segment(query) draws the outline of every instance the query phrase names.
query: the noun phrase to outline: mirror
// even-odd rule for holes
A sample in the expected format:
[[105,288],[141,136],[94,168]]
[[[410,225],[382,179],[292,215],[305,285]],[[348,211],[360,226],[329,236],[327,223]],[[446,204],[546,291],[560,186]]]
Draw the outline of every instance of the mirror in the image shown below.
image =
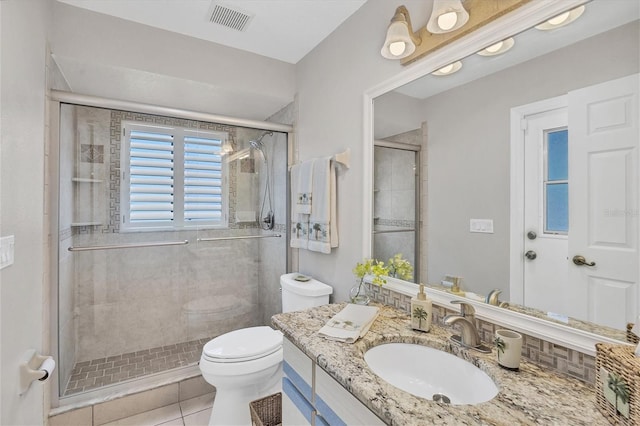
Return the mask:
[[[384,261],[389,265],[393,265],[392,276],[412,282],[420,282],[420,234],[418,225],[420,218],[420,160],[422,131],[406,133],[393,138],[399,141],[374,141],[374,184],[373,195],[374,207],[372,248],[373,258]],[[412,268],[402,268],[403,262],[408,262]]]
[[[511,240],[512,217],[519,215],[512,209],[513,195],[511,186],[512,166],[511,114],[515,108],[564,96],[571,92],[639,72],[639,4],[632,0],[615,1],[595,0],[586,4],[584,15],[568,26],[545,32],[533,28],[513,36],[516,45],[501,56],[482,57],[474,54],[463,59],[460,72],[447,76],[426,75],[374,99],[374,139],[383,140],[405,132],[426,128],[426,175],[423,182],[423,195],[427,198],[421,243],[427,250],[420,270],[423,282],[438,285],[446,275],[463,277],[461,289],[477,294],[482,300],[495,289],[501,291],[500,300],[508,301],[517,311],[566,323],[573,306],[546,306],[544,302],[559,299],[572,300],[572,293],[560,297],[558,284],[542,297],[543,302],[532,306],[527,305],[528,296],[514,285],[512,260],[514,256],[524,265],[523,254]],[[606,325],[606,321],[595,325],[588,322],[576,324],[587,329],[624,339],[624,324],[617,324],[614,331],[597,325]],[[640,313],[634,307],[627,312],[630,322]],[[606,309],[615,310],[620,308],[609,300]],[[520,242],[525,248],[524,231]],[[558,315],[549,318],[549,310]],[[563,239],[561,232],[554,238]],[[633,290],[635,299],[640,292]]]

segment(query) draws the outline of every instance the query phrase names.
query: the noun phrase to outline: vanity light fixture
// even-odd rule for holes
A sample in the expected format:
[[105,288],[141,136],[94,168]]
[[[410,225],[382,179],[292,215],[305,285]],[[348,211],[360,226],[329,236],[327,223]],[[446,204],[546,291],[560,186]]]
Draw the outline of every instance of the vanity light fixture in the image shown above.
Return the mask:
[[462,63],[461,61],[457,61],[455,62],[447,65],[431,73],[432,75],[437,76],[443,76],[450,75],[458,71],[462,68]]
[[469,19],[469,14],[463,6],[460,0],[434,0],[431,16],[426,26],[427,30],[428,31],[433,34],[440,34],[454,31],[465,25]]
[[558,15],[534,27],[539,30],[551,30],[565,26],[571,23],[580,17],[583,13],[585,9],[584,5],[578,7]]
[[464,0],[464,8],[461,0],[433,0],[433,8],[429,22],[414,33],[412,28],[408,9],[403,5],[398,7],[387,29],[385,40],[380,53],[384,58],[399,60],[402,65],[407,65],[435,51],[468,35],[498,18],[519,8],[532,0]]
[[421,41],[418,37],[414,35],[408,11],[405,6],[399,6],[396,11],[387,30],[387,34],[380,54],[387,59],[402,59],[412,54]]
[[514,46],[515,42],[513,38],[509,38],[504,40],[500,41],[489,46],[484,49],[477,52],[478,55],[485,56],[494,56],[502,54],[508,51]]

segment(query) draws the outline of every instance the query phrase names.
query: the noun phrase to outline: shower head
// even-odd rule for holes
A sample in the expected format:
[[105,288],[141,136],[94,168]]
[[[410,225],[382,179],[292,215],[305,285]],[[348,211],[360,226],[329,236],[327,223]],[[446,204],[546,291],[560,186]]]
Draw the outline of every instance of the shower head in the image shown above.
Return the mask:
[[253,150],[254,149],[262,151],[263,144],[262,141],[263,138],[268,135],[269,136],[273,135],[273,131],[266,131],[260,135],[257,139],[249,141],[250,146]]

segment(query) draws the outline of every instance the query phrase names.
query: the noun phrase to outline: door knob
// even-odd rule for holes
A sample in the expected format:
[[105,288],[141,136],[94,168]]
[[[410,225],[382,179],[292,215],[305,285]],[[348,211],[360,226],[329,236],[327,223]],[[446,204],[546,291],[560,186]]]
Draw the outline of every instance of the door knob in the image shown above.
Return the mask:
[[525,257],[530,260],[532,260],[536,259],[537,255],[535,251],[531,250],[530,250],[525,253]]
[[584,256],[579,255],[575,255],[572,260],[575,265],[580,266],[594,266],[597,264],[594,262],[587,262]]

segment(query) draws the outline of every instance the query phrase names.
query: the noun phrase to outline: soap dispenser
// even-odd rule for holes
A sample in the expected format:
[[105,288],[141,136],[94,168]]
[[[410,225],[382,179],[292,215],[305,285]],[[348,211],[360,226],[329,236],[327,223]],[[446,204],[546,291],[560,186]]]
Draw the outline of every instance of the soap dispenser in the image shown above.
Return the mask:
[[432,301],[426,297],[426,293],[424,291],[424,285],[420,284],[419,293],[411,299],[411,326],[413,329],[422,331],[429,332],[432,319]]

